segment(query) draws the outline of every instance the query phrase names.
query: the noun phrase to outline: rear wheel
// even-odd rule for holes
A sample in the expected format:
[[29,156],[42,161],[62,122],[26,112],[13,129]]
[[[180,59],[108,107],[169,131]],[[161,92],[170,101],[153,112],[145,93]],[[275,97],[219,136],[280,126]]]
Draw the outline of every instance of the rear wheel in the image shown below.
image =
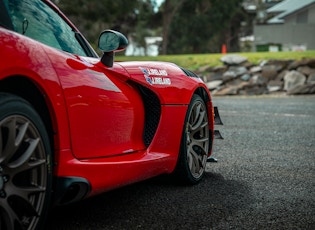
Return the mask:
[[208,117],[206,105],[202,99],[199,95],[194,95],[192,99],[188,108],[185,120],[185,124],[182,136],[181,147],[177,164],[174,174],[178,179],[187,184],[196,184],[203,178],[205,171],[207,159],[207,155],[209,150],[209,134]]
[[25,229],[32,230],[41,228],[43,226],[49,203],[51,191],[52,179],[52,167],[51,152],[49,140],[45,127],[39,116],[30,104],[21,98],[10,94],[0,93],[0,229]]

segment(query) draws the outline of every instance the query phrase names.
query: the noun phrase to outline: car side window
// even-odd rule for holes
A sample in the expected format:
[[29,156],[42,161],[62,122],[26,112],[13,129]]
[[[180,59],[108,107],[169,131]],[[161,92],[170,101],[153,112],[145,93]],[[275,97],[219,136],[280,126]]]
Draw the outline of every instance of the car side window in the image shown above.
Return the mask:
[[76,38],[75,33],[72,29],[56,12],[43,2],[39,0],[4,0],[6,6],[13,25],[15,31],[52,47],[71,53],[83,56],[88,56],[84,50]]

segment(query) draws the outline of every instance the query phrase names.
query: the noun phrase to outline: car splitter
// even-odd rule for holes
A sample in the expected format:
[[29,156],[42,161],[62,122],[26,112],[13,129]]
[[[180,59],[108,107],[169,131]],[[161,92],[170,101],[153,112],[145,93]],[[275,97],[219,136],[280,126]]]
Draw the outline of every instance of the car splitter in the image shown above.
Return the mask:
[[[214,107],[214,124],[217,125],[223,125],[223,123],[221,119],[219,114],[218,107]],[[220,140],[224,139],[219,130],[214,130],[214,139],[222,139]],[[216,162],[219,161],[215,158],[211,156],[207,159],[207,162]]]

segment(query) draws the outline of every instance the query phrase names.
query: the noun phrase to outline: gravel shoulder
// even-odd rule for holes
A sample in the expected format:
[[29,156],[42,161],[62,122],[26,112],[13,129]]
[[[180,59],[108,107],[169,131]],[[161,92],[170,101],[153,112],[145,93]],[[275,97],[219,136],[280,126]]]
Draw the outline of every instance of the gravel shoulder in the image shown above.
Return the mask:
[[68,206],[54,208],[48,220],[47,229],[170,229],[311,229],[315,229],[315,96],[300,96],[296,97],[280,96],[263,96],[261,97],[214,97],[214,102],[219,108],[224,125],[216,127],[221,130],[224,140],[216,140],[214,147],[214,157],[218,158],[218,163],[208,163],[205,179],[198,185],[186,187],[175,185],[159,178],[139,183],[109,192],[99,196]]

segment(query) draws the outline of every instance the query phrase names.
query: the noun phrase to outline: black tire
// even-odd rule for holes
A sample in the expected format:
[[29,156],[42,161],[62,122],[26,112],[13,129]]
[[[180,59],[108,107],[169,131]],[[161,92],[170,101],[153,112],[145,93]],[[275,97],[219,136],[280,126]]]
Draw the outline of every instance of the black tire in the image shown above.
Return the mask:
[[34,230],[43,228],[50,202],[52,186],[52,153],[48,135],[46,131],[45,126],[40,117],[30,104],[22,98],[6,93],[0,93],[0,230],[16,230],[23,229]]
[[195,184],[201,181],[204,176],[205,170],[206,168],[207,156],[209,148],[209,132],[207,107],[202,99],[199,95],[193,95],[187,111],[182,135],[181,146],[179,155],[177,165],[174,172],[176,179],[183,183],[188,184]]

